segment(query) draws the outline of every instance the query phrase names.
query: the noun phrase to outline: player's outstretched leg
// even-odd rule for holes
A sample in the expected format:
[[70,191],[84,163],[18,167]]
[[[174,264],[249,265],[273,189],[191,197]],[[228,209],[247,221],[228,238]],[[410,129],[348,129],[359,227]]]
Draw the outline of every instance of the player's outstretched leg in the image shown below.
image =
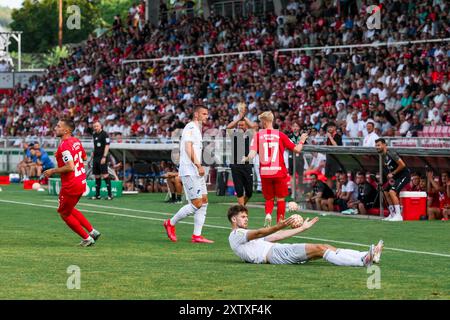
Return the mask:
[[[356,267],[369,266],[374,262],[375,252],[375,246],[373,245],[370,246],[368,251],[359,251],[347,249],[338,249],[326,244],[306,244],[306,250],[308,259],[316,259],[321,257],[325,260],[335,265],[342,266],[352,266]],[[379,256],[381,256],[381,250],[379,250]]]

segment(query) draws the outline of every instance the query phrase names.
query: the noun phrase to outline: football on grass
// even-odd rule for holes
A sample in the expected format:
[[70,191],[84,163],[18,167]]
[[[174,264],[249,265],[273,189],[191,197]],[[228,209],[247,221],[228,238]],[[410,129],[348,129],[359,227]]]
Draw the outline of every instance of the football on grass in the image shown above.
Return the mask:
[[293,201],[292,201],[288,203],[287,206],[289,212],[296,211],[298,211],[299,207],[297,203]]
[[295,215],[290,216],[295,218],[295,220],[291,226],[293,228],[297,228],[301,227],[301,224],[302,226],[304,220],[303,219],[299,214],[293,214]]
[[40,187],[41,189],[41,187],[40,183],[36,182],[34,184],[33,182],[32,189],[37,191]]

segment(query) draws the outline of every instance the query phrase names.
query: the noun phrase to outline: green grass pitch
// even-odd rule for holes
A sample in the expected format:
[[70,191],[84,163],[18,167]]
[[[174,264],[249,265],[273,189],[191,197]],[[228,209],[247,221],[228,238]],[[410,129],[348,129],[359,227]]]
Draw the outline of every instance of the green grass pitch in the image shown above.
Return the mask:
[[[286,242],[328,243],[335,246],[364,250],[366,245],[384,239],[386,248],[383,253],[380,268],[381,289],[368,289],[367,284],[370,274],[366,268],[336,267],[320,259],[301,265],[254,265],[241,262],[228,246],[229,224],[226,218],[227,202],[234,202],[234,197],[217,197],[211,193],[204,235],[216,241],[213,245],[190,243],[193,219],[189,218],[177,226],[178,243],[169,242],[162,225],[163,220],[176,212],[180,205],[165,204],[161,194],[143,194],[118,198],[110,202],[83,199],[77,206],[103,235],[95,246],[88,248],[77,247],[80,240],[61,220],[55,210],[57,198],[48,194],[22,190],[19,185],[3,186],[0,198],[1,239],[0,244],[0,299],[450,299],[449,267],[450,263],[450,224],[441,221],[390,223],[373,220],[323,216],[313,228]],[[68,274],[66,269],[72,265],[79,266],[81,274],[81,289],[67,289]],[[263,222],[263,209],[250,209],[250,228],[259,228]],[[261,201],[261,196],[257,195],[255,199]]]

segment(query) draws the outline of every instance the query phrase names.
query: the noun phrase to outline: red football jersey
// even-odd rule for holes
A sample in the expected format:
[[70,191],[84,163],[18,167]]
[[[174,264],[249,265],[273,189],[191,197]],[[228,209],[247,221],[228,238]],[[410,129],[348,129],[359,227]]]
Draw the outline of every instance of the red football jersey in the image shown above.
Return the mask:
[[71,137],[61,142],[55,155],[57,161],[58,167],[64,166],[68,161],[72,160],[75,166],[75,170],[67,173],[61,173],[61,193],[72,195],[78,195],[84,193],[86,189],[86,173],[83,161],[86,157],[86,153],[80,141],[76,137]]
[[439,207],[441,210],[445,208],[450,205],[450,198],[448,197],[446,192],[445,191],[443,192],[438,192],[439,206]]
[[284,154],[285,148],[292,151],[295,147],[295,144],[284,133],[274,129],[264,129],[257,132],[252,141],[251,147],[250,149],[255,151],[259,154],[260,170],[261,177],[268,178],[283,178],[287,176],[287,171],[284,160]]

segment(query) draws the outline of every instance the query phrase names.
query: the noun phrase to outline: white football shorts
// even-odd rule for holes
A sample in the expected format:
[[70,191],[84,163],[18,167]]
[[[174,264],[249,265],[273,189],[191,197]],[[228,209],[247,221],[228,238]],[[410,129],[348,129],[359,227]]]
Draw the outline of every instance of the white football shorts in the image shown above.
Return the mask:
[[181,176],[181,179],[186,196],[187,200],[193,200],[197,199],[202,198],[202,195],[207,194],[207,189],[206,185],[205,178],[204,176]]

